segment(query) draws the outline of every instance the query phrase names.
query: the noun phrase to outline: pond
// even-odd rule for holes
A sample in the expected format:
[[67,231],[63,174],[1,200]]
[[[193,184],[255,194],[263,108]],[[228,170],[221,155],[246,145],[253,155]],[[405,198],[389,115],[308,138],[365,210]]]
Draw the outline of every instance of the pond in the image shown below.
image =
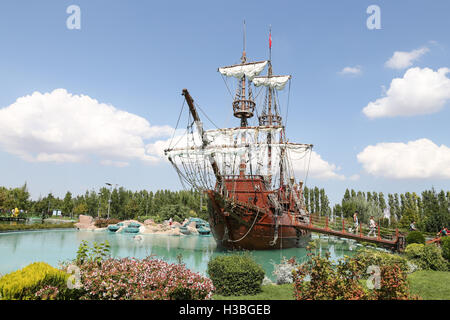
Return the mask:
[[[214,238],[210,236],[191,236],[143,235],[141,241],[134,240],[132,234],[120,233],[116,234],[106,231],[86,231],[70,229],[62,229],[60,230],[47,230],[0,233],[0,274],[5,274],[24,267],[33,262],[43,261],[57,267],[60,262],[75,259],[78,247],[82,240],[99,243],[108,240],[111,246],[111,255],[116,258],[127,257],[143,258],[150,255],[154,255],[170,263],[178,262],[177,256],[181,256],[187,268],[206,275],[207,264],[211,257],[228,253],[217,248]],[[254,251],[251,253],[257,262],[262,265],[268,277],[274,280],[272,273],[274,269],[273,263],[280,263],[282,257],[290,258],[294,256],[300,261],[304,261],[306,254],[306,248],[291,248],[293,249]],[[356,246],[352,242],[322,238],[318,240],[320,249],[329,251],[333,261],[345,255],[352,255]]]

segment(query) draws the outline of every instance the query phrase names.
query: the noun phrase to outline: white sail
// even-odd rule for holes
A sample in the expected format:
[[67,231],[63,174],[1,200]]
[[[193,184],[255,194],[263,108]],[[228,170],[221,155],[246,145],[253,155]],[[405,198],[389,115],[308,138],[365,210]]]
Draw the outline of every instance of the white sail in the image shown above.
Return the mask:
[[263,61],[261,62],[249,63],[219,68],[218,71],[223,75],[230,77],[234,77],[240,79],[245,75],[248,79],[252,80],[256,76],[260,74],[268,63],[268,61]]
[[[272,181],[273,187],[279,182],[280,163],[286,156],[295,161],[297,167],[304,168],[303,161],[309,160],[306,156],[312,146],[308,144],[290,143],[282,140],[283,128],[270,126],[260,127],[234,128],[224,128],[203,131],[208,144],[204,146],[197,132],[192,132],[176,138],[177,143],[171,148],[166,150],[166,155],[192,185],[206,189],[214,189],[216,184],[216,179],[210,164],[210,157],[214,157],[216,163],[222,176],[235,176],[240,174],[240,166],[243,160],[246,164],[245,174],[254,174],[274,177]],[[286,162],[284,166],[285,170],[284,174],[289,176],[293,175],[290,162]],[[269,146],[270,152],[271,165],[269,167]],[[271,143],[267,138],[269,133],[271,137]],[[286,155],[282,157],[282,150]]]
[[290,75],[286,76],[269,76],[271,77],[266,76],[254,77],[252,80],[253,84],[257,87],[261,86],[270,87],[279,90],[283,90],[285,86],[291,77]]

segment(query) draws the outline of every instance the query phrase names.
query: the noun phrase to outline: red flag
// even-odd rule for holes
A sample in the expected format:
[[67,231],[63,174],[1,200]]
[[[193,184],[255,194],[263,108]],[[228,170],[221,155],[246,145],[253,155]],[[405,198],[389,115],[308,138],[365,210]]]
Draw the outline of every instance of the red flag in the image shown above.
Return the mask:
[[272,44],[271,31],[269,34],[269,48],[271,49]]

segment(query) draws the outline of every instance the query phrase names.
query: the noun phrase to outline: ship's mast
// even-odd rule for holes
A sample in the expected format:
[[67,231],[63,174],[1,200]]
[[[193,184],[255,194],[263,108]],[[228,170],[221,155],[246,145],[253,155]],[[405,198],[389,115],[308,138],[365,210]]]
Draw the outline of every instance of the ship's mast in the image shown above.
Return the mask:
[[[248,118],[253,117],[254,107],[255,109],[255,103],[252,99],[251,87],[249,81],[247,93],[246,90],[246,86],[247,78],[245,73],[241,79],[240,90],[233,103],[234,116],[240,119],[240,127],[244,128],[248,126]],[[243,26],[243,50],[241,58],[241,65],[245,65],[247,63],[246,50],[246,39],[245,20]],[[246,163],[245,154],[243,154],[240,159],[239,172],[239,176],[242,177],[245,175],[246,167]],[[241,141],[242,145],[246,145],[246,134],[242,133],[241,137]]]
[[[244,128],[248,127],[248,119],[253,117],[256,105],[253,99],[251,87],[251,83],[254,77],[260,74],[268,63],[268,61],[250,62],[247,61],[246,50],[246,37],[245,22],[244,20],[243,29],[243,49],[240,64],[219,68],[220,73],[228,77],[234,77],[238,79],[238,87],[232,104],[234,116],[240,120],[240,128]],[[246,167],[246,158],[245,154],[241,156],[239,168],[239,174],[241,177],[245,175]],[[241,141],[242,145],[246,145],[246,134],[244,130],[241,134]]]
[[[237,114],[235,110],[235,116],[241,119],[240,127],[247,127],[248,123],[247,119],[251,117],[250,113],[245,113],[245,115],[242,111],[246,109],[245,103],[246,99],[246,78],[245,74],[244,74],[241,80],[241,85],[240,100],[238,100],[241,108]],[[241,58],[241,64],[245,64],[247,61],[245,47],[246,43],[245,24],[245,20],[244,22],[244,30],[243,35],[244,33],[243,40],[244,38],[243,45],[243,50]]]
[[[268,184],[271,185],[272,181],[272,146],[271,148],[272,140],[272,134],[270,131],[267,133],[268,151]],[[269,86],[268,91],[269,98],[268,103],[268,120],[269,118],[268,125],[272,127],[271,101],[272,103],[272,90]],[[269,58],[268,76],[271,77],[272,75],[272,68],[271,61]],[[270,46],[270,58],[271,56],[271,44]]]
[[[273,92],[271,87],[268,87],[267,93],[268,95],[267,111],[263,110],[262,114],[259,118],[259,124],[262,125],[273,126],[272,111],[272,100]],[[268,172],[267,181],[270,186],[272,182],[272,146],[271,148],[272,140],[272,134],[270,131],[267,133],[268,153]],[[268,74],[268,78],[272,77],[271,52],[271,29],[270,27],[269,36],[269,53]]]
[[[202,140],[202,149],[204,149],[209,143],[204,133],[203,125],[198,115],[197,111],[195,107],[193,98],[190,95],[187,89],[183,89],[182,94],[184,96],[189,108],[191,114],[197,127],[198,132]],[[213,155],[209,156],[210,163],[219,186],[221,186],[222,182],[222,177],[220,174],[219,168],[215,159]]]
[[[264,78],[260,85],[267,86],[266,97],[266,103],[259,118],[259,125],[261,126],[282,127],[282,129],[280,136],[280,144],[282,146],[284,129],[282,125],[282,118],[279,113],[276,101],[276,94],[275,89],[281,90],[276,85],[277,79],[281,79],[280,83],[282,88],[284,88],[284,84],[289,80],[291,76],[274,76],[271,61],[271,49],[272,45],[271,30],[270,26],[269,37],[269,51],[268,72],[267,76],[259,78]],[[267,178],[269,185],[272,183],[272,148],[271,146],[273,137],[272,136],[272,132],[267,132],[268,154],[268,174]],[[284,171],[283,166],[283,158],[285,155],[285,151],[281,146],[280,155],[280,186],[284,185],[283,178]]]
[[[272,146],[271,148],[272,140],[272,135],[270,131],[269,131],[267,135],[268,149],[268,184],[270,185],[272,182]],[[269,95],[268,108],[269,126],[273,125],[272,124],[271,108],[272,94],[272,90],[269,86],[268,95]],[[269,60],[268,73],[268,77],[272,77],[271,53],[271,29],[270,27],[269,36]]]

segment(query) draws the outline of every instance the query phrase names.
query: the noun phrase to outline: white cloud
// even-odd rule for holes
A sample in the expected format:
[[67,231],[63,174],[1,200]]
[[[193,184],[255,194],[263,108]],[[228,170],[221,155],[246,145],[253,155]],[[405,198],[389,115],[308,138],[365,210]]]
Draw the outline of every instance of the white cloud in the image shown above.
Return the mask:
[[358,75],[362,73],[362,70],[360,66],[356,66],[354,67],[346,67],[342,69],[339,73],[345,75]]
[[103,160],[99,162],[102,163],[100,164],[107,166],[124,167],[129,166],[129,163],[127,162],[121,161]]
[[[309,156],[304,157],[302,160],[298,160],[292,159],[292,163],[294,170],[300,177],[308,175],[308,177],[312,178],[321,179],[331,179],[344,180],[347,178],[343,175],[337,172],[341,169],[335,165],[324,160],[319,154],[312,150],[311,155],[311,159],[309,163]],[[309,173],[308,170],[308,162],[309,164]]]
[[428,47],[424,47],[408,52],[396,51],[393,55],[385,64],[386,67],[394,69],[404,69],[410,67],[413,63],[416,60],[429,51]]
[[351,176],[347,179],[353,181],[359,180],[360,176],[361,175],[355,174]]
[[446,179],[450,179],[450,148],[444,145],[439,146],[428,139],[423,138],[415,141],[411,141],[407,143],[379,143],[373,146],[368,146],[360,153],[357,156],[358,161],[362,164],[366,172],[375,176],[380,176],[388,178],[401,179],[415,178],[422,179],[431,178]]
[[385,97],[380,98],[373,102],[371,102],[363,109],[363,113],[370,118],[405,116],[409,116],[434,113],[442,109],[446,102],[450,100],[450,79],[446,76],[450,72],[450,68],[441,68],[436,71],[429,68],[420,68],[416,67],[407,70],[402,78],[397,78],[393,79]]
[[145,149],[146,140],[157,137],[170,135],[174,130],[168,126],[151,126],[147,120],[137,115],[117,109],[111,105],[100,102],[86,95],[72,95],[64,89],[57,89],[49,93],[35,92],[31,95],[18,98],[16,102],[7,107],[0,110],[0,147],[10,153],[17,155],[26,161],[47,162],[76,162],[87,161],[92,157],[98,157],[103,165],[128,166],[127,160],[137,159],[149,163],[159,162],[160,158],[156,155],[147,153]]

